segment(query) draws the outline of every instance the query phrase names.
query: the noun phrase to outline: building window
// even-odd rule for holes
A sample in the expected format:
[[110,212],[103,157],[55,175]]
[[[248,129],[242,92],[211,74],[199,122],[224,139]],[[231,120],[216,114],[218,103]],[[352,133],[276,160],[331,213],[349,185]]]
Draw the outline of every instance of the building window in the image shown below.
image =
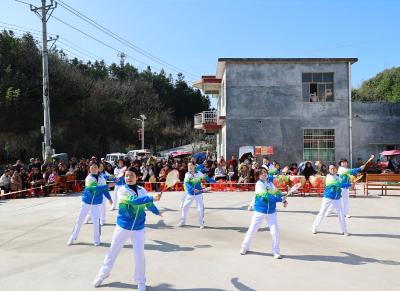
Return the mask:
[[335,162],[335,140],[334,129],[304,129],[304,142],[303,159],[306,161],[314,161]]
[[334,73],[302,73],[302,85],[303,97],[304,101],[311,102],[334,102],[334,87],[333,89]]

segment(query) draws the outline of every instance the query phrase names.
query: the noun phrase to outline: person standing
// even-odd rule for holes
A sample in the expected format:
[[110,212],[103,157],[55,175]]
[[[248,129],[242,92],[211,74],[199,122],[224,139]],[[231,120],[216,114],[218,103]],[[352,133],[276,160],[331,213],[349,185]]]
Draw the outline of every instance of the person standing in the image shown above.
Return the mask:
[[319,212],[317,216],[314,221],[312,228],[312,233],[316,234],[320,225],[330,206],[333,205],[336,209],[342,234],[348,237],[346,222],[344,217],[340,199],[341,197],[341,189],[342,185],[340,177],[337,174],[337,170],[336,165],[332,164],[329,167],[329,173],[326,177],[325,188],[323,195],[321,207]]
[[90,174],[86,177],[85,182],[85,188],[82,196],[82,200],[81,207],[75,222],[72,233],[67,243],[68,245],[72,245],[77,238],[79,234],[82,225],[89,211],[91,212],[91,217],[93,222],[94,236],[94,246],[100,246],[100,228],[99,217],[104,195],[110,202],[112,205],[112,200],[108,190],[108,186],[104,177],[99,174],[99,168],[97,162],[93,162],[90,166]]
[[[364,164],[357,168],[350,169],[346,168],[348,167],[348,161],[347,159],[343,159],[339,161],[339,167],[337,172],[341,180],[342,185],[341,192],[341,201],[343,213],[347,219],[351,217],[349,213],[349,189],[351,186],[351,176],[356,176],[358,172],[362,171],[365,169],[366,165]],[[328,210],[327,215],[329,215],[332,211],[333,213],[333,205],[331,205]],[[374,156],[371,156],[372,160]]]
[[285,208],[287,206],[287,202],[283,197],[281,193],[274,185],[270,180],[268,176],[268,171],[266,168],[262,168],[257,170],[256,174],[259,178],[255,187],[255,197],[252,202],[254,206],[253,217],[250,225],[242,244],[240,252],[241,255],[245,255],[251,247],[252,240],[263,222],[266,221],[270,230],[272,238],[272,252],[275,259],[281,259],[279,244],[279,229],[277,221],[276,203],[280,202],[284,203]]
[[214,183],[215,181],[204,174],[200,172],[195,172],[195,165],[192,163],[188,163],[188,173],[185,174],[184,184],[185,192],[185,198],[182,205],[182,211],[180,221],[178,227],[184,226],[185,224],[188,212],[193,201],[196,201],[197,205],[198,213],[198,220],[199,226],[202,230],[204,227],[204,214],[203,193],[203,189],[201,185],[202,180],[206,180],[209,183]]
[[147,191],[142,187],[137,185],[137,175],[134,168],[130,166],[125,173],[125,178],[126,184],[118,189],[119,202],[117,222],[112,239],[111,245],[98,274],[93,283],[94,287],[99,287],[106,278],[110,276],[114,263],[120,251],[129,237],[131,239],[133,248],[135,269],[134,274],[134,279],[138,285],[138,291],[146,291],[145,262],[145,258],[144,253],[146,208],[156,215],[162,216],[158,209],[152,202],[160,200],[162,194],[157,194],[153,197],[147,195]]
[[114,190],[113,199],[113,203],[111,209],[111,211],[113,211],[117,209],[118,198],[117,195],[118,189],[124,185],[125,183],[124,176],[126,168],[124,165],[124,161],[123,159],[119,159],[117,162],[117,166],[114,170],[115,183]]

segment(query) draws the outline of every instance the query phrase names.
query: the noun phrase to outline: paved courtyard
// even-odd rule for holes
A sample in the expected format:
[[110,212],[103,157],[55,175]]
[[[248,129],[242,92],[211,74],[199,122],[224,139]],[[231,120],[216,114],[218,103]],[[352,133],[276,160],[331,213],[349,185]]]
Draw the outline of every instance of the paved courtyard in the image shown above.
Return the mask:
[[[373,195],[367,198],[355,198],[350,200],[350,211],[353,217],[347,220],[351,237],[340,236],[337,217],[328,217],[322,223],[319,234],[311,234],[311,225],[319,209],[321,197],[290,197],[288,208],[279,207],[278,220],[280,227],[282,260],[275,260],[271,254],[271,236],[264,227],[256,234],[251,251],[245,257],[239,254],[240,246],[250,221],[252,213],[245,210],[252,193],[246,192],[222,193],[209,193],[205,195],[206,229],[199,229],[196,225],[197,210],[192,207],[188,221],[189,226],[176,229],[179,217],[179,204],[182,193],[171,192],[165,194],[158,207],[165,212],[162,219],[149,213],[147,217],[146,243],[145,247],[148,290],[245,290],[399,290],[400,282],[400,194],[384,197]],[[92,225],[84,225],[75,245],[70,246],[66,244],[79,208],[80,195],[34,199],[0,200],[0,289],[4,291],[19,290],[44,291],[81,290],[94,290],[91,284],[97,273],[108,249],[115,223],[116,212],[107,211],[107,225],[102,228],[102,246],[96,249],[92,244]],[[120,253],[111,276],[107,279],[99,290],[125,290],[134,289],[132,252],[128,244]]]

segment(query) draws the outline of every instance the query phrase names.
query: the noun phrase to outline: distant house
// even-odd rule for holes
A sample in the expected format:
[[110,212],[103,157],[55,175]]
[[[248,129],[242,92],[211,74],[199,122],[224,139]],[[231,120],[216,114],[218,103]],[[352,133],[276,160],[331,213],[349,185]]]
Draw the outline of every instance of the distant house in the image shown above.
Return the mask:
[[355,58],[219,58],[216,76],[204,76],[193,85],[201,90],[206,94],[210,94],[217,98],[217,110],[196,114],[194,118],[194,127],[211,134],[217,134],[217,154],[229,158],[233,155],[237,156],[240,146],[267,146],[274,150],[272,158],[285,164],[304,160],[334,162],[341,158],[350,158],[355,161],[359,158],[366,159],[371,152],[377,153],[383,150],[400,148],[400,104],[351,102],[351,66],[359,60]]

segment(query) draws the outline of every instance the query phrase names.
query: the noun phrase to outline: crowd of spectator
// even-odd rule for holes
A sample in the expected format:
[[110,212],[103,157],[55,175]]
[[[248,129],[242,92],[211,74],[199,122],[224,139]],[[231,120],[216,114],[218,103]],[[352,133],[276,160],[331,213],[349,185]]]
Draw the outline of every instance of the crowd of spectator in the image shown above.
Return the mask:
[[[117,167],[134,167],[138,178],[138,183],[151,182],[156,190],[158,189],[158,182],[164,182],[169,172],[174,169],[178,171],[180,180],[183,181],[185,175],[188,170],[188,163],[190,162],[196,165],[196,171],[200,171],[217,181],[221,180],[232,181],[237,181],[239,184],[244,183],[255,183],[257,180],[256,173],[258,169],[262,167],[267,168],[272,174],[293,175],[304,175],[307,181],[310,176],[317,175],[324,176],[328,173],[326,165],[319,161],[313,163],[308,161],[300,164],[293,163],[283,167],[276,161],[271,161],[267,156],[263,157],[262,162],[258,163],[256,159],[251,155],[243,157],[239,160],[233,155],[227,162],[223,156],[221,156],[215,159],[210,156],[208,153],[196,158],[190,156],[186,157],[162,159],[157,159],[152,156],[144,157],[133,160],[126,157],[117,161]],[[19,160],[13,165],[7,166],[0,177],[0,187],[5,193],[9,192],[20,191],[32,188],[36,196],[39,197],[39,188],[44,196],[48,196],[59,176],[65,181],[66,177],[72,176],[74,180],[83,181],[89,172],[89,167],[91,163],[95,161],[100,164],[101,172],[107,176],[111,177],[114,173],[114,167],[103,159],[99,159],[93,156],[89,159],[85,158],[78,159],[73,157],[67,161],[54,161],[50,163],[46,163],[37,158],[31,158],[26,166]],[[64,192],[72,191],[72,188],[65,187]]]
[[[48,196],[58,177],[74,176],[78,180],[84,180],[88,172],[88,167],[89,161],[83,158],[78,162],[76,158],[71,158],[68,162],[60,161],[54,161],[50,163],[46,163],[38,158],[31,158],[28,164],[24,165],[20,159],[13,165],[6,166],[3,173],[0,178],[0,187],[5,193],[32,189],[33,192],[37,198],[42,190],[44,196]],[[72,191],[72,189],[65,189],[68,191]]]

